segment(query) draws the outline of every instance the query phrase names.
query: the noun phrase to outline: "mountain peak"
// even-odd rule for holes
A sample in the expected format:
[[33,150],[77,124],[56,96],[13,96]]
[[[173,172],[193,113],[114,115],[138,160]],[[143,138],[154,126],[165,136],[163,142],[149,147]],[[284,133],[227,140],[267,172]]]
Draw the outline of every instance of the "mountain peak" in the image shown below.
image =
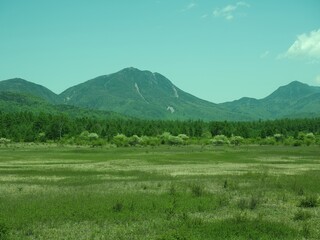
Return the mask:
[[11,79],[0,81],[0,92],[8,92],[21,93],[25,93],[39,97],[51,103],[59,103],[59,97],[54,93],[50,90],[38,84],[33,83],[21,78],[15,78]]
[[134,67],[128,67],[126,68],[125,68],[122,70],[120,71],[143,71],[139,69]]
[[151,72],[146,70],[141,70],[137,68],[133,67],[128,67],[126,68],[125,68],[119,71],[118,73],[136,73]]
[[236,116],[231,113],[218,108],[215,104],[207,102],[184,92],[177,87],[168,79],[160,74],[131,67],[123,69],[118,72],[92,79],[86,82],[70,88],[66,90],[60,95],[65,101],[68,104],[89,108],[93,108],[101,110],[113,111],[136,117],[141,117],[151,119],[211,119],[227,119],[227,115],[236,118]]
[[156,72],[152,72],[148,70],[143,70],[133,67],[128,67],[123,69],[116,73],[124,73],[129,75],[136,74],[141,74],[156,75],[161,75],[162,77],[162,75]]
[[308,84],[302,83],[298,81],[294,81],[286,85],[280,87],[270,95],[263,99],[263,100],[270,101],[274,101],[278,102],[280,101],[284,101],[291,104],[297,101],[301,98],[311,95],[320,91],[320,88],[316,87],[309,86]]
[[290,83],[282,87],[310,87],[308,84],[300,82],[296,80],[294,81],[293,81]]
[[1,81],[1,82],[5,82],[18,83],[32,83],[24,79],[20,78],[11,78],[13,79],[9,79]]

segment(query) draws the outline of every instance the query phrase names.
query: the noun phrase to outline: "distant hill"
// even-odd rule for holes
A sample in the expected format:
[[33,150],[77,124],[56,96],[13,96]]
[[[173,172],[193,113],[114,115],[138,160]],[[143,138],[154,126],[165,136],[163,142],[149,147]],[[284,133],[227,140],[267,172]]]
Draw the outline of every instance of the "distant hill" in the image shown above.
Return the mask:
[[218,105],[207,101],[202,100],[183,91],[177,87],[170,81],[159,73],[153,73],[149,71],[143,71],[133,68],[128,68],[113,74],[98,77],[81,84],[71,87],[59,95],[63,98],[65,103],[78,106],[90,108],[117,112],[140,118],[157,119],[194,119],[217,120],[236,120],[238,116]]
[[200,99],[180,89],[164,76],[158,73],[154,73],[133,68],[127,68],[118,72],[98,77],[72,87],[58,95],[43,86],[32,83],[22,79],[13,79],[0,81],[0,110],[6,109],[12,111],[16,109],[28,109],[35,111],[42,109],[55,112],[66,111],[73,116],[79,114],[90,116],[115,116],[123,117],[127,116],[145,119],[157,119],[186,120],[191,119],[241,121],[289,118],[320,117],[320,87],[315,87],[296,81],[281,87],[268,96],[262,99],[257,99],[245,97],[235,101],[217,104]]
[[56,104],[61,103],[61,100],[59,96],[48,89],[40,85],[18,78],[13,78],[15,79],[3,80],[5,81],[0,81],[0,92],[9,92],[24,93],[42,98],[50,103]]
[[273,119],[284,118],[307,117],[320,117],[320,87],[311,86],[297,81],[294,81],[289,84],[281,87],[265,98],[259,100],[251,98],[243,98],[232,102],[222,103],[222,106],[232,111],[250,116],[258,119]]
[[0,92],[0,112],[19,112],[26,111],[36,113],[41,113],[41,112],[53,114],[64,114],[68,115],[72,117],[92,117],[101,119],[110,118],[117,118],[126,119],[130,117],[112,112],[102,111],[82,108],[74,106],[66,105],[62,104],[54,105],[38,97],[31,95],[23,93],[11,92]]

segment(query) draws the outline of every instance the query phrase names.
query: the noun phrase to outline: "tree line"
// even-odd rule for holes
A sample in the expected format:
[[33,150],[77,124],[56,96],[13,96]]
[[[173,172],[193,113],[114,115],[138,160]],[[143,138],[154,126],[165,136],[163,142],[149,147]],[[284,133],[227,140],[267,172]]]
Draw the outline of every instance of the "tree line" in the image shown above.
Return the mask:
[[136,136],[139,137],[157,137],[161,136],[165,133],[169,133],[173,136],[186,136],[190,139],[213,139],[218,136],[224,136],[230,140],[233,136],[238,136],[245,139],[264,141],[270,140],[277,142],[288,138],[298,140],[303,140],[308,134],[312,133],[316,142],[320,132],[320,118],[304,119],[282,119],[276,120],[243,122],[215,121],[190,120],[186,121],[174,120],[152,120],[130,119],[119,119],[115,118],[103,119],[88,117],[75,118],[62,114],[58,114],[23,112],[16,112],[12,113],[0,112],[0,138],[8,139],[14,142],[59,141],[70,139],[101,139],[106,142],[111,142],[115,141],[115,137],[121,135],[128,137]]

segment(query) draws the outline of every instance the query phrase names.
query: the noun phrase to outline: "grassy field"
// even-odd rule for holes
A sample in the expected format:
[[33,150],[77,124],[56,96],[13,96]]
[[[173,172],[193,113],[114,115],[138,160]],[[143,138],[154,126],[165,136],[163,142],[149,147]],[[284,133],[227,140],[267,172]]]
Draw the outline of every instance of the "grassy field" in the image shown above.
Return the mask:
[[231,147],[203,147],[199,146],[140,148],[112,148],[108,149],[49,146],[35,146],[14,145],[0,148],[0,239],[180,239],[320,239],[320,206],[318,208],[320,192],[320,147],[251,146]]

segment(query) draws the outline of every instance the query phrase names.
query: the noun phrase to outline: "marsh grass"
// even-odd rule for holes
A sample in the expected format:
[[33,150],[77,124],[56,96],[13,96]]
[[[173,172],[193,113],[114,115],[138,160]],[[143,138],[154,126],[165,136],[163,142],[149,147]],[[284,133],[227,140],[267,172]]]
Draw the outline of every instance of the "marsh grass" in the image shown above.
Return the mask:
[[8,229],[8,228],[4,223],[0,222],[0,239],[7,239]]
[[237,206],[238,204],[239,209],[243,210],[247,209],[251,210],[255,210],[258,206],[261,201],[259,197],[255,196],[252,195],[249,199],[247,198],[242,198],[239,200]]
[[191,187],[191,192],[194,197],[202,197],[200,196],[204,195],[205,191],[203,186],[200,184],[192,184]]
[[171,184],[168,191],[169,195],[174,196],[177,194],[177,190],[175,185]]
[[112,207],[112,210],[115,212],[121,212],[123,210],[124,206],[122,202],[121,201],[117,201]]
[[7,148],[0,148],[0,239],[182,239],[320,239],[320,226],[318,200],[320,186],[314,183],[320,182],[320,149],[311,146],[298,148],[273,146],[249,147],[201,147],[195,146],[179,147],[129,148],[88,148],[23,146],[15,149]]
[[318,199],[316,195],[309,195],[304,198],[300,200],[299,207],[310,208],[314,208],[318,206]]
[[310,212],[301,210],[300,208],[294,215],[293,219],[296,221],[304,221],[310,219],[312,216]]

